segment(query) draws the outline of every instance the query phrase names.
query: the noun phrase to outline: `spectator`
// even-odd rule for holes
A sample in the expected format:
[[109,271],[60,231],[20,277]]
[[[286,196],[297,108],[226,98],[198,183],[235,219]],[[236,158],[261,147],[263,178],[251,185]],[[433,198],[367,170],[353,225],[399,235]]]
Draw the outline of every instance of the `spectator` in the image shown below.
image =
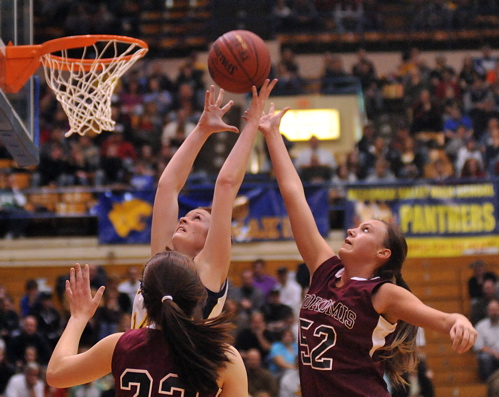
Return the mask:
[[192,131],[195,128],[196,124],[189,120],[189,110],[185,108],[180,108],[176,113],[176,118],[167,122],[163,128],[162,136],[161,141],[162,145],[167,146],[172,148],[172,155],[180,146],[185,139]]
[[61,316],[58,310],[54,306],[53,297],[52,292],[41,292],[32,314],[36,317],[39,331],[50,344],[52,350],[58,341],[62,331],[62,325]]
[[146,90],[144,96],[144,103],[152,102],[153,100],[156,104],[158,113],[162,118],[170,108],[173,98],[172,93],[166,89],[162,88],[162,83],[160,77],[152,76],[148,78]]
[[[187,84],[192,87],[196,95],[204,91],[205,85],[203,80],[205,71],[204,65],[197,61],[197,53],[193,50],[179,67],[178,74],[175,82],[177,87],[179,87],[183,84]],[[204,100],[204,98],[197,98],[200,100]]]
[[433,99],[429,90],[423,89],[420,93],[419,99],[412,105],[411,111],[412,115],[411,130],[412,134],[423,131],[441,131],[442,127],[442,114],[437,102]]
[[458,76],[458,80],[461,87],[464,90],[473,83],[474,79],[479,75],[475,67],[472,57],[468,55],[463,58],[461,69]]
[[267,299],[269,294],[277,284],[277,280],[272,276],[265,272],[266,264],[265,260],[261,259],[256,259],[258,260],[253,261],[252,265],[253,275],[253,285],[261,290]]
[[39,331],[36,317],[29,315],[22,320],[21,328],[15,332],[12,333],[12,337],[7,348],[7,358],[13,363],[17,365],[23,362],[26,349],[27,346],[31,346],[35,347],[38,353],[39,361],[42,365],[47,365],[52,350],[49,343]]
[[291,8],[287,4],[286,0],[276,0],[275,4],[272,10],[272,14],[276,22],[276,30],[279,32],[284,32],[292,30],[293,26],[293,17]]
[[352,69],[352,75],[357,76],[369,76],[369,80],[377,80],[377,75],[376,68],[372,60],[368,57],[366,49],[360,48],[357,52],[357,62],[353,64]]
[[276,96],[297,95],[303,94],[303,90],[304,82],[298,74],[294,72],[287,68],[285,64],[279,62],[276,67],[276,77],[279,80],[273,90],[272,95]]
[[118,285],[118,290],[119,292],[127,294],[131,302],[133,302],[136,294],[140,287],[140,276],[139,269],[135,266],[130,266],[127,270],[127,279],[122,282]]
[[465,115],[463,115],[462,111],[457,102],[453,102],[448,106],[446,108],[446,114],[444,115],[445,121],[443,125],[443,130],[446,135],[449,133],[455,133],[458,126],[463,125],[469,130],[473,131],[473,126],[471,118]]
[[25,283],[25,293],[22,297],[20,301],[20,313],[22,318],[26,317],[27,315],[31,314],[38,300],[39,295],[38,282],[33,279],[28,279]]
[[30,211],[26,210],[27,200],[26,196],[14,185],[13,174],[0,172],[0,219],[1,221],[0,234],[3,234],[6,239],[18,238],[24,236],[31,222]]
[[374,170],[365,180],[371,183],[391,182],[395,182],[396,178],[390,169],[390,165],[388,161],[384,158],[378,158],[375,163]]
[[429,164],[429,167],[425,167],[425,177],[430,178],[434,181],[439,182],[445,182],[454,177],[455,174],[451,162],[448,160],[444,160],[443,158],[439,157]]
[[268,329],[262,313],[258,311],[254,311],[251,315],[250,324],[248,328],[244,329],[236,336],[235,347],[240,353],[244,360],[246,358],[247,352],[251,349],[256,349],[260,352],[263,362],[266,362],[266,359],[274,340],[273,335]]
[[22,361],[17,362],[17,371],[15,372],[20,373],[24,371],[24,370],[29,364],[34,363],[38,365],[40,365],[39,361],[37,348],[34,346],[28,345],[25,349]]
[[457,161],[459,151],[464,147],[469,139],[473,139],[473,130],[467,129],[465,125],[458,125],[455,133],[448,131],[445,134],[444,147],[445,153],[448,157],[453,163],[454,166]]
[[9,380],[16,372],[15,366],[9,363],[6,357],[6,344],[4,340],[0,338],[0,396],[3,396],[7,385]]
[[315,135],[312,135],[308,142],[309,146],[298,153],[295,161],[295,165],[304,181],[309,182],[324,182],[330,180],[337,166],[335,158],[332,152],[319,146],[321,142]]
[[61,187],[73,185],[74,177],[72,173],[73,170],[68,158],[64,153],[61,143],[55,143],[50,146],[49,154],[47,156],[41,155],[39,164],[37,170],[33,176],[32,183],[35,187],[49,185],[55,187]]
[[[499,159],[499,126],[492,128],[488,133],[489,139],[487,139],[483,149],[483,156],[485,169],[488,175],[491,176],[496,174],[496,169]],[[491,119],[494,120],[497,122],[497,119]]]
[[442,76],[440,82],[436,85],[435,90],[435,95],[442,105],[443,104],[453,101],[460,103],[462,102],[462,89],[458,82],[456,74],[453,70],[446,69],[442,71]]
[[287,329],[282,332],[281,339],[273,343],[272,343],[268,359],[270,371],[279,379],[288,370],[293,370],[297,369],[298,345],[296,342],[295,334],[291,329]]
[[101,158],[100,168],[96,175],[96,186],[122,184],[126,182],[128,169],[126,162],[119,156],[119,148],[116,143],[110,143],[107,147],[105,154]]
[[403,99],[404,105],[407,110],[410,110],[411,106],[419,99],[422,91],[429,88],[428,82],[424,78],[419,67],[416,67],[409,70],[406,77],[403,82],[404,86],[403,95]]
[[41,379],[41,371],[40,366],[35,363],[30,363],[25,369],[23,373],[18,374],[11,377],[7,385],[5,392],[4,397],[44,397],[45,384]]
[[494,103],[494,98],[492,92],[482,77],[476,77],[471,85],[468,87],[463,96],[463,109],[464,113],[469,115],[472,120],[475,130],[475,137],[479,139],[482,132],[479,126],[481,121],[480,119],[484,117],[486,112],[487,102]]
[[152,190],[155,188],[155,184],[154,171],[148,167],[148,163],[145,161],[140,159],[136,160],[133,166],[133,173],[130,178],[130,188],[138,190]]
[[94,171],[91,166],[87,163],[84,152],[77,144],[72,146],[71,151],[71,158],[70,162],[72,169],[73,178],[72,185],[86,186],[90,185]]
[[11,298],[7,293],[0,297],[0,339],[3,339],[7,344],[10,340],[12,333],[19,328],[19,316],[17,312],[14,308]]
[[235,327],[231,332],[231,334],[235,339],[238,334],[244,329],[249,328],[250,318],[251,314],[246,311],[241,310],[239,303],[232,299],[227,299],[224,306],[224,311],[225,311],[231,314],[231,321]]
[[481,320],[487,316],[487,309],[489,302],[496,298],[496,286],[495,282],[491,279],[484,279],[482,286],[482,296],[476,300],[476,302],[471,306],[470,313],[470,320],[474,326]]
[[265,392],[270,397],[278,397],[278,384],[273,374],[268,370],[262,367],[261,352],[257,349],[249,349],[246,354],[245,364],[248,378],[248,391],[251,396],[257,396],[261,393]]
[[475,158],[468,158],[464,163],[461,171],[460,178],[464,178],[476,180],[485,178],[486,175],[483,168],[481,163]]
[[487,313],[486,318],[483,319],[476,324],[477,338],[474,346],[474,350],[477,354],[480,379],[485,382],[495,370],[499,369],[499,301],[496,299],[491,299],[487,306]]
[[342,0],[338,0],[334,10],[334,17],[336,29],[338,33],[343,33],[346,31],[353,31],[357,33],[361,33],[364,25],[364,14],[363,3],[359,0],[354,1]]
[[281,302],[279,289],[275,288],[269,294],[267,303],[263,305],[261,311],[267,324],[267,329],[274,333],[275,338],[281,334],[283,330],[292,326],[295,321],[295,318],[293,308]]
[[[326,52],[323,57],[323,68],[322,72],[320,76],[320,89],[321,93],[328,94],[334,93],[336,87],[340,86],[341,79],[345,77],[349,76],[344,67],[342,58],[338,55],[330,52]],[[362,73],[366,73],[365,69],[363,64],[358,64],[356,70],[358,74]],[[369,79],[369,76],[365,76],[363,77]]]
[[94,316],[95,325],[97,329],[97,338],[100,340],[109,335],[117,332],[121,317],[125,313],[132,313],[132,303],[129,298],[128,294],[119,292],[118,288],[119,278],[111,274],[107,279],[105,292],[104,292],[102,304],[97,309]]
[[494,272],[486,270],[486,263],[482,260],[477,260],[473,262],[468,266],[473,270],[473,274],[468,280],[468,294],[472,304],[473,304],[481,298],[483,297],[483,285],[486,279],[491,279],[495,285],[497,278]]
[[492,55],[492,49],[490,45],[486,44],[481,47],[481,56],[473,58],[474,67],[477,72],[480,76],[485,78],[488,72],[495,69],[498,58]]
[[408,179],[412,179],[422,177],[424,173],[424,167],[427,162],[427,155],[423,147],[417,147],[415,139],[409,136],[403,140],[400,151],[391,150],[390,155],[391,169],[397,178]]
[[480,169],[484,170],[483,169],[483,160],[481,151],[480,151],[474,138],[471,137],[465,140],[465,145],[458,150],[457,157],[455,164],[456,176],[461,176],[465,162],[469,159],[475,159],[479,165]]
[[279,384],[279,397],[293,397],[301,395],[301,389],[299,373],[297,369],[288,369],[283,375],[280,379]]
[[143,102],[144,104],[142,88],[139,81],[135,79],[133,73],[124,83],[119,98],[119,102],[121,105],[121,110],[124,114],[128,115],[133,118],[140,116],[143,112]]
[[258,310],[262,307],[265,302],[265,296],[262,291],[258,288],[254,286],[254,279],[252,270],[246,269],[241,272],[241,286],[229,290],[229,298],[233,299],[240,304],[242,310],[248,313],[253,311]]
[[299,31],[308,30],[317,30],[319,25],[320,21],[319,15],[312,0],[294,0],[292,7],[293,23],[295,30]]
[[303,297],[310,284],[310,273],[308,269],[308,268],[304,262],[297,264],[296,279],[296,280],[301,287],[302,289],[302,297]]
[[301,306],[302,300],[302,290],[300,285],[295,281],[294,277],[290,277],[290,274],[288,268],[284,266],[280,266],[277,271],[277,280],[278,282],[277,287],[280,292],[280,301],[284,304],[292,308],[295,313],[295,317],[298,318],[298,314]]
[[90,271],[89,275],[91,288],[96,289],[96,291],[99,287],[107,284],[107,277],[108,279],[107,273],[104,268],[105,267],[94,265],[96,264],[90,264],[89,267],[89,271]]

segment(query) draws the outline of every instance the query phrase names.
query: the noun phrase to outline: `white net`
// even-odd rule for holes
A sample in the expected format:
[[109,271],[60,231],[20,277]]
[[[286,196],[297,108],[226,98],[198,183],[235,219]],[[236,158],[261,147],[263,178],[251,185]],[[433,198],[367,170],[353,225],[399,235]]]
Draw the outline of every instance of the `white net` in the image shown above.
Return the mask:
[[111,117],[111,97],[121,76],[138,60],[145,55],[148,50],[138,43],[114,39],[98,41],[94,44],[79,49],[80,58],[70,57],[75,50],[61,50],[57,55],[47,54],[41,56],[41,62],[44,68],[46,82],[55,93],[57,99],[61,104],[69,120],[70,129],[65,133],[66,137],[76,133],[83,135],[90,133],[98,134],[104,131],[113,131],[115,124]]

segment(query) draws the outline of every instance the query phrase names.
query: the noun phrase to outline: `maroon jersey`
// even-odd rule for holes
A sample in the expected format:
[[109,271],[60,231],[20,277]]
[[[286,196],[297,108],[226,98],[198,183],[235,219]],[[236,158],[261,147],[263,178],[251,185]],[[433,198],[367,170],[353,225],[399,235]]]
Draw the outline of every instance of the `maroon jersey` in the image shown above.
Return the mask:
[[175,363],[168,345],[164,340],[161,331],[147,328],[126,331],[120,338],[114,350],[112,361],[112,372],[115,382],[116,397],[162,397],[166,396],[183,397],[216,397],[220,391],[203,394],[183,386],[178,377]]
[[379,286],[387,281],[377,277],[369,280],[358,278],[349,279],[342,288],[335,287],[336,278],[343,272],[343,264],[336,255],[322,264],[315,272],[300,311],[300,348],[299,359],[300,379],[303,397],[389,397],[386,384],[383,379],[384,369],[379,356],[379,348],[391,343],[396,325],[391,324],[376,312],[372,304],[372,294]]

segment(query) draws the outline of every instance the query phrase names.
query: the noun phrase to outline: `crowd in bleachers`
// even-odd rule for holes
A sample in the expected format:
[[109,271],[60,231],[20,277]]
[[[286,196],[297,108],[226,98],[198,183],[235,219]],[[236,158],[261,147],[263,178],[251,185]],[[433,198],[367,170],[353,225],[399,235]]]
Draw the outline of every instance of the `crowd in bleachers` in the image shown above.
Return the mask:
[[[349,155],[343,157],[326,182],[348,176],[348,181],[365,180],[371,182],[398,179],[495,176],[499,171],[497,164],[499,149],[499,64],[492,48],[484,45],[482,55],[474,58],[465,57],[460,71],[448,65],[445,54],[437,55],[432,66],[422,59],[416,47],[401,55],[401,60],[390,75],[379,78],[374,64],[365,51],[360,50],[357,61],[349,71],[343,65],[341,55],[324,53],[323,70],[314,83],[302,77],[292,49],[284,48],[271,74],[279,79],[272,95],[293,95],[317,92],[333,94],[338,92],[338,82],[345,78],[357,77],[363,92],[369,123],[363,128],[363,136]],[[98,186],[116,184],[139,189],[153,188],[159,174],[172,155],[193,128],[202,110],[206,71],[193,54],[179,68],[176,78],[172,80],[158,63],[147,68],[137,69],[125,76],[113,97],[112,109],[116,127],[114,132],[105,132],[94,137],[74,135],[68,139],[63,137],[68,128],[67,119],[53,92],[45,87],[40,102],[40,163],[32,175],[31,186]],[[212,159],[199,159],[197,172],[217,173],[221,162],[215,155]],[[395,101],[403,112],[391,126],[380,122]],[[386,87],[400,87],[401,95],[395,99],[386,96]]]
[[[297,326],[298,311],[304,288],[308,286],[307,274],[299,267],[291,270],[284,266],[278,268],[275,275],[268,273],[265,260],[259,259],[253,262],[251,267],[242,272],[240,285],[236,287],[230,284],[225,310],[232,312],[234,326],[233,335],[236,347],[241,353],[248,368],[250,395],[254,397],[277,397],[281,382],[289,389],[294,383],[281,379],[291,372],[297,380]],[[44,379],[46,365],[68,319],[68,308],[65,296],[65,282],[69,275],[62,274],[56,281],[54,286],[45,285],[34,279],[26,280],[24,294],[19,302],[14,302],[6,288],[0,284],[0,397],[24,397],[23,381],[32,379],[34,394],[25,397],[107,397],[114,395],[114,382],[107,377],[92,383],[67,389],[57,389],[47,386]],[[83,333],[80,345],[81,351],[112,333],[124,331],[130,328],[133,299],[140,284],[140,269],[134,266],[128,268],[126,274],[109,274],[103,266],[90,265],[90,286],[96,291],[102,284],[107,287],[100,305],[91,321]],[[299,386],[295,381],[294,389],[282,396],[293,396]]]

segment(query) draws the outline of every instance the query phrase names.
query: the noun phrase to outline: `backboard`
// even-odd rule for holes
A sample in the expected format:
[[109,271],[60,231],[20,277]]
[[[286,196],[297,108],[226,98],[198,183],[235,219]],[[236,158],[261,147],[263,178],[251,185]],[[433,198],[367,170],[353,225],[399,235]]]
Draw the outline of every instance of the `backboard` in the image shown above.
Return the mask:
[[[38,103],[35,93],[37,83],[33,76],[17,93],[6,93],[0,89],[0,139],[20,167],[37,165],[39,160],[38,141],[38,134],[36,122],[36,114]],[[33,0],[0,0],[0,81],[5,77],[5,46],[9,43],[16,45],[24,45],[33,44]]]

